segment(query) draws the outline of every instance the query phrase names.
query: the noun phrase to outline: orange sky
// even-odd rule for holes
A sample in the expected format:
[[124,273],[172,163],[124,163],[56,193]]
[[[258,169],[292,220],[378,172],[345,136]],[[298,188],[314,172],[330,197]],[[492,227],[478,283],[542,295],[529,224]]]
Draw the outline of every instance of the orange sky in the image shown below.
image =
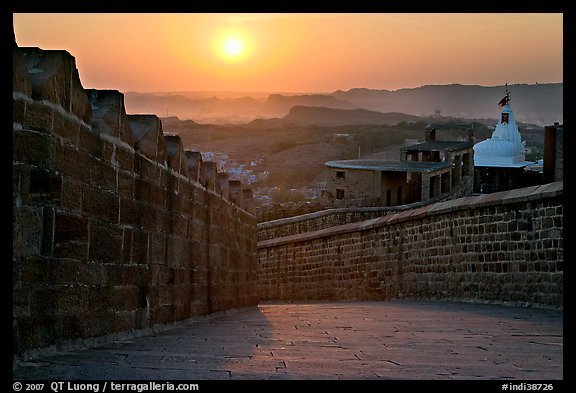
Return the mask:
[[[323,13],[285,14],[153,14],[149,13],[131,14],[13,14],[15,36],[18,45],[67,50],[75,57],[84,88],[113,89],[123,91],[213,91],[330,92],[358,87],[393,90],[432,84],[473,84],[487,86],[522,83],[554,83],[563,81],[563,17],[561,13],[521,14],[477,13],[420,14],[416,13],[368,14]],[[228,46],[234,57],[225,54],[223,41],[230,36],[237,40]]]

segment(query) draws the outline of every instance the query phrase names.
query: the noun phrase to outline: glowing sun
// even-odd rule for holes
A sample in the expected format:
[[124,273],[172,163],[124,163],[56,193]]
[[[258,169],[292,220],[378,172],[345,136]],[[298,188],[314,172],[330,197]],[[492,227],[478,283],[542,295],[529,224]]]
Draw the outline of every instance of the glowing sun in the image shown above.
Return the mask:
[[235,29],[226,29],[221,31],[215,35],[212,48],[215,55],[226,63],[233,64],[236,66],[246,62],[252,57],[254,48],[252,38],[248,32]]
[[245,42],[238,37],[232,36],[234,37],[229,37],[223,40],[222,45],[222,49],[224,54],[230,59],[239,58],[244,54],[245,50]]

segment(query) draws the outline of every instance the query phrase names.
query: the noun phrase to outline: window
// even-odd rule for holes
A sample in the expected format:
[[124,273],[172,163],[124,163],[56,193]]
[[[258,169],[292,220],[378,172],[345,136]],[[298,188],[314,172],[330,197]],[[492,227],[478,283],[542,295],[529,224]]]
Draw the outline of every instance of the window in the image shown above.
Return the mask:
[[341,179],[345,179],[345,172],[341,171],[337,171],[336,174],[336,178]]
[[336,189],[336,198],[339,199],[344,199],[344,190],[342,189]]

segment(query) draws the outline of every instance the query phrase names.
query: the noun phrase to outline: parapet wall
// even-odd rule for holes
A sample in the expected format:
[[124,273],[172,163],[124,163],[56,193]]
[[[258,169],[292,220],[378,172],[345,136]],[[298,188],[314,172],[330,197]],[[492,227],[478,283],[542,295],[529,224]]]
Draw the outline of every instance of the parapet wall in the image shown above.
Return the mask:
[[[286,236],[315,231],[332,227],[371,219],[394,213],[410,210],[430,204],[428,201],[421,201],[410,204],[387,207],[347,207],[327,209],[311,213],[303,214],[295,216],[258,223],[258,241],[268,240]],[[460,187],[456,188],[450,193],[440,198],[435,198],[433,202],[443,201],[460,198],[470,194],[472,182],[470,177],[465,177]]]
[[308,300],[365,300],[420,299],[499,303],[563,309],[563,182],[478,196],[473,196],[441,202],[369,220],[271,239],[258,241],[258,290],[261,301]]
[[14,45],[13,62],[13,355],[24,357],[44,348],[55,348],[91,339],[144,329],[218,311],[257,305],[258,299],[256,289],[256,219],[250,204],[250,192],[233,183],[236,194],[229,194],[223,176],[217,185],[215,168],[198,160],[198,153],[184,151],[179,136],[164,134],[159,118],[154,115],[128,115],[125,111],[123,94],[113,90],[85,90],[81,85],[74,57],[64,51],[47,51],[36,48],[20,48]]

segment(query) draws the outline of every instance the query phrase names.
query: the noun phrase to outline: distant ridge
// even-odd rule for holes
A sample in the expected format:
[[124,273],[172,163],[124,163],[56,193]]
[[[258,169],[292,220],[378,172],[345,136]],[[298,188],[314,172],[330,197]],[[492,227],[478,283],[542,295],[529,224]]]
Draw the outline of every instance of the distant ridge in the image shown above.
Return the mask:
[[[203,123],[245,123],[258,119],[281,118],[285,116],[305,116],[304,112],[290,113],[294,107],[318,107],[353,110],[361,109],[383,113],[400,113],[425,117],[436,115],[464,118],[497,118],[499,114],[498,102],[505,94],[506,86],[487,86],[451,84],[449,85],[427,85],[416,88],[407,88],[394,91],[363,88],[354,88],[347,91],[339,90],[332,93],[320,94],[270,94],[266,97],[259,93],[257,98],[248,96],[232,98],[204,97],[200,98],[192,93],[140,93],[130,92],[125,94],[126,108],[131,113],[156,113],[168,116],[177,116],[181,119],[190,119]],[[512,105],[518,121],[536,124],[542,126],[558,122],[563,123],[563,83],[550,83],[548,84],[519,84],[507,86],[511,93]],[[372,119],[374,115],[367,113],[362,113]]]
[[[473,85],[449,84],[451,85],[426,85],[421,87],[400,89],[395,91],[358,88],[351,89],[347,91],[338,90],[331,95],[337,98],[352,103],[360,107],[381,112],[400,112],[426,116],[434,114],[439,110],[440,115],[473,118],[497,117],[499,108],[497,104],[504,95],[506,90],[506,86],[497,86],[488,87]],[[551,83],[549,84],[519,84],[507,86],[511,93],[512,105],[518,120],[542,125],[551,124],[555,121],[563,123],[563,83]]]
[[332,126],[370,124],[395,124],[402,121],[422,121],[421,117],[397,112],[385,113],[378,112],[365,109],[355,109],[351,110],[320,107],[300,106],[294,106],[283,119],[288,122],[297,125],[311,125]]

